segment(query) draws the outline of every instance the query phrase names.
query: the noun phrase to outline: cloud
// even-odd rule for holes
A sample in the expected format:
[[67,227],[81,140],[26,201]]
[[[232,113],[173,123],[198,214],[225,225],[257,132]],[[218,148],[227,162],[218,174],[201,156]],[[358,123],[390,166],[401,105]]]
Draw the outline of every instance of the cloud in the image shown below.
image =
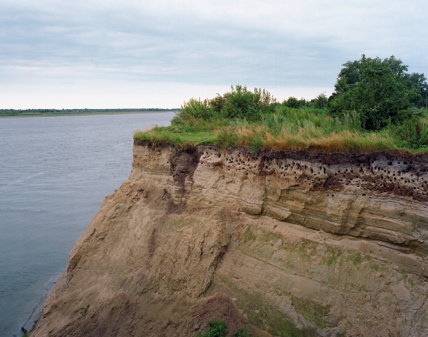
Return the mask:
[[120,1],[74,0],[3,0],[0,6],[0,83],[15,83],[17,88],[32,82],[46,83],[66,81],[76,83],[121,83],[128,86],[149,83],[153,86],[169,83],[221,88],[236,84],[269,88],[323,88],[325,92],[332,88],[342,64],[347,61],[357,59],[364,53],[370,56],[387,57],[393,54],[410,66],[409,71],[425,72],[428,64],[426,49],[428,32],[426,27],[424,14],[428,8],[428,4],[421,0],[414,6],[404,6],[400,0],[320,1],[311,0],[293,1],[269,0],[265,1],[159,0],[154,1],[124,0]]

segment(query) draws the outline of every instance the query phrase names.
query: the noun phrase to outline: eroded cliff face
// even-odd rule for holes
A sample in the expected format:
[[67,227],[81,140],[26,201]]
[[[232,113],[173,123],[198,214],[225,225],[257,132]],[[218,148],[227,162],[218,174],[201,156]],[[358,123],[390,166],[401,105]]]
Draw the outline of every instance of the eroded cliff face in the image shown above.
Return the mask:
[[300,152],[267,152],[256,156],[244,150],[220,151],[213,147],[191,148],[184,150],[135,142],[133,168],[130,178],[112,195],[107,197],[86,231],[73,248],[67,269],[48,297],[43,316],[30,336],[195,336],[198,329],[203,330],[210,319],[225,320],[230,332],[246,325],[258,336],[428,336],[428,158],[385,154],[315,154]]

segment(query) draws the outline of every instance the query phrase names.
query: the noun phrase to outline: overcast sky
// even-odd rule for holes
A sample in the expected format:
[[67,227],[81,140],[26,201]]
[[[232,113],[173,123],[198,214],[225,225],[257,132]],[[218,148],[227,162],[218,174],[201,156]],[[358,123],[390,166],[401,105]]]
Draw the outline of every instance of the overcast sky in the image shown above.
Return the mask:
[[192,97],[210,98],[228,91],[231,85],[241,84],[250,88],[265,88],[281,101],[291,96],[310,99],[323,92],[329,95],[333,90],[337,75],[345,61],[359,59],[362,55],[385,58],[394,55],[409,66],[409,72],[428,73],[428,0],[257,0],[152,0],[0,0],[0,108],[133,108],[150,107],[169,108],[178,107]]

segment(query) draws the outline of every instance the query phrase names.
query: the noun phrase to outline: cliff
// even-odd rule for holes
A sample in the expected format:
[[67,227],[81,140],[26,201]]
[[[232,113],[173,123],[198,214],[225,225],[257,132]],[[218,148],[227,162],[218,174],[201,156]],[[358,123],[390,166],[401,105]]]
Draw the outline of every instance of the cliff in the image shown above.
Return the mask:
[[44,313],[30,337],[63,336],[194,336],[205,328],[209,320],[225,320],[230,332],[246,325],[258,336],[428,336],[428,158],[399,154],[315,154],[307,152],[266,152],[256,155],[243,149],[220,151],[214,147],[201,147],[182,150],[169,146],[158,146],[136,141],[134,147],[133,169],[128,180],[112,195],[107,197],[85,232],[71,251],[67,269],[51,292],[45,304]]

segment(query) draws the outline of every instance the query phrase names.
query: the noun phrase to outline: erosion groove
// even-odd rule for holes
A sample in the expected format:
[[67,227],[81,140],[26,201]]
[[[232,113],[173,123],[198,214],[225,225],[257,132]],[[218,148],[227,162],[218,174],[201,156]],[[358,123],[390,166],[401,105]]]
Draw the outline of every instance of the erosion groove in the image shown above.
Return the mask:
[[133,167],[129,179],[112,195],[107,197],[82,236],[71,251],[67,270],[57,283],[47,299],[42,317],[31,336],[193,336],[212,319],[225,321],[231,332],[246,325],[258,336],[428,336],[428,157],[381,153],[357,154],[266,151],[256,155],[244,148],[224,151],[208,146],[179,149],[169,146],[135,141]]

